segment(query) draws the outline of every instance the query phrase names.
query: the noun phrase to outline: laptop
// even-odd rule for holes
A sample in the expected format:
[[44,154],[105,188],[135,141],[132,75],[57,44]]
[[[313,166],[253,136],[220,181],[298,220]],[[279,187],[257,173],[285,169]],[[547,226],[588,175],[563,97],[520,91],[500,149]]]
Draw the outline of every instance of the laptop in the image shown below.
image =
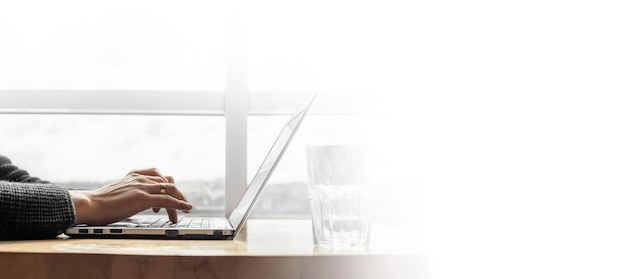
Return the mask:
[[171,223],[166,215],[136,215],[122,221],[103,226],[97,226],[77,225],[66,230],[65,234],[75,238],[137,238],[160,239],[195,239],[218,240],[229,240],[234,238],[242,229],[254,206],[261,194],[265,186],[302,122],[315,98],[314,95],[308,102],[305,107],[291,117],[284,126],[278,136],[236,207],[228,218],[220,217],[180,216],[178,223]]

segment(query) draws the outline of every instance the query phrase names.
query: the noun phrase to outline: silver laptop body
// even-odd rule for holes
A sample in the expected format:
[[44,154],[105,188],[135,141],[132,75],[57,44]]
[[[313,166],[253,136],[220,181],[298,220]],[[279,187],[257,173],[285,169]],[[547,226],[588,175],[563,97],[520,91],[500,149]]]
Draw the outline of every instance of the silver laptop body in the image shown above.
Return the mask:
[[271,175],[279,162],[307,113],[315,97],[315,95],[308,101],[307,105],[289,119],[278,136],[238,204],[228,218],[220,217],[180,216],[178,224],[169,222],[167,215],[136,215],[119,222],[104,226],[97,226],[77,225],[66,230],[65,235],[77,238],[140,238],[163,239],[194,239],[221,240],[232,239],[240,232]]

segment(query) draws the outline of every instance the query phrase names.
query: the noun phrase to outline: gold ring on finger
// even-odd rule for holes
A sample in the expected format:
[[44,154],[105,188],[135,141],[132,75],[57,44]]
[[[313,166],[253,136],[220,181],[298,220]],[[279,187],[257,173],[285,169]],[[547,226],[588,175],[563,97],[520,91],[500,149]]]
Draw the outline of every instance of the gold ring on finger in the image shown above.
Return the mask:
[[160,184],[160,194],[165,194],[166,192],[166,185],[164,184]]

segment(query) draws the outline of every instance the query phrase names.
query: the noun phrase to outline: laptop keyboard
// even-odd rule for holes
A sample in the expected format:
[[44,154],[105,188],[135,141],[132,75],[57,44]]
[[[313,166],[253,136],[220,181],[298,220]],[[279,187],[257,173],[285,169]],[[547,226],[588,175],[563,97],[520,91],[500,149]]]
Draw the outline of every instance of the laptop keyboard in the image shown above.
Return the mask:
[[226,219],[220,218],[213,218],[191,217],[180,217],[178,223],[172,223],[168,217],[161,217],[159,218],[151,218],[139,220],[128,220],[135,224],[137,228],[138,227],[165,228],[196,228],[200,229],[204,228],[219,229],[227,229],[231,228],[230,224],[228,223]]

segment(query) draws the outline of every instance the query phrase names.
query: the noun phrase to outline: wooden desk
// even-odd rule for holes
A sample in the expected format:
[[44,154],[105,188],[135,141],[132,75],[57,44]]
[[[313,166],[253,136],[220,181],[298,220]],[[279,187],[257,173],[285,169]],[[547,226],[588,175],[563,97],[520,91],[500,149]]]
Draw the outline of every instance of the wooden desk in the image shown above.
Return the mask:
[[378,224],[373,224],[371,242],[367,249],[359,251],[328,251],[315,248],[312,240],[311,223],[307,220],[249,220],[244,234],[240,234],[234,241],[171,240],[120,240],[62,239],[27,241],[0,241],[0,277],[7,278],[225,278],[417,278],[420,259],[415,247],[406,242],[407,236],[396,235],[394,229]]

